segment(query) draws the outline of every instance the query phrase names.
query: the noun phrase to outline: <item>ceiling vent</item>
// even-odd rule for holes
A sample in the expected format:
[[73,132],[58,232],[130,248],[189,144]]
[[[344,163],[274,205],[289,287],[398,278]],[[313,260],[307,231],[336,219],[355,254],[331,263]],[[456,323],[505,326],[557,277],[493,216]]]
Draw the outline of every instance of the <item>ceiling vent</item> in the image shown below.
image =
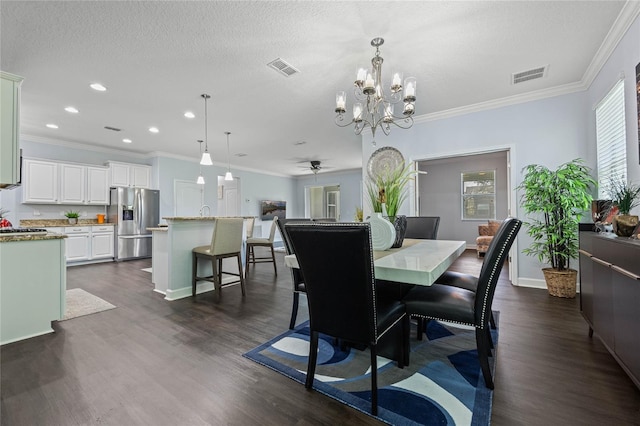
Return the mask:
[[271,68],[288,77],[299,72],[300,71],[282,59],[278,58],[267,64],[267,66]]
[[121,129],[109,126],[105,126],[104,128],[108,130],[117,131],[117,132],[121,131]]
[[547,66],[545,66],[525,71],[512,74],[512,84],[516,84],[535,79],[541,78],[545,76],[547,68]]

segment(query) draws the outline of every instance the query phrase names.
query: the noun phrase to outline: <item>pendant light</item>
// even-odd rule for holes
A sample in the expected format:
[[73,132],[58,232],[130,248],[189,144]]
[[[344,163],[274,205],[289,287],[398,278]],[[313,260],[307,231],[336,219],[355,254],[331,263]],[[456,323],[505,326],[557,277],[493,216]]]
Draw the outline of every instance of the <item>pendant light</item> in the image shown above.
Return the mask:
[[230,167],[230,155],[229,142],[229,138],[230,132],[227,131],[223,133],[225,133],[227,137],[227,148],[228,154],[227,152],[228,162],[228,169],[225,175],[224,180],[227,181],[232,181],[233,179],[232,172],[231,174]]
[[200,164],[203,165],[212,165],[213,163],[210,155],[208,151],[208,130],[207,123],[208,119],[207,108],[207,101],[211,96],[207,94],[202,94],[201,97],[204,98],[205,108],[205,150],[201,157]]
[[[199,175],[197,179],[197,184],[204,185],[205,183],[204,176],[203,178],[202,172],[202,168],[200,164],[200,166]],[[202,153],[201,145],[203,141],[201,140],[196,141],[199,143],[199,149],[201,155]]]

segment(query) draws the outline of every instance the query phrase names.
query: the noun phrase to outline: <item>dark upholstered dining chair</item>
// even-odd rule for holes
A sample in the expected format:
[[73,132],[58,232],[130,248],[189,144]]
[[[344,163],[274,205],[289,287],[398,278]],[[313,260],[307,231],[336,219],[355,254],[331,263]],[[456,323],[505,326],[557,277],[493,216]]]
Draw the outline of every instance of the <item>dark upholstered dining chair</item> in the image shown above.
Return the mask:
[[[299,304],[300,293],[306,293],[304,282],[300,269],[294,268],[289,268],[291,273],[293,286],[293,303],[289,329],[293,329],[295,326]],[[295,254],[292,248],[291,243],[285,229],[285,224],[295,222],[310,222],[312,219],[304,218],[280,218],[278,217],[276,222],[284,245],[286,254],[288,255]]]
[[513,243],[522,224],[520,220],[513,218],[509,218],[504,221],[486,253],[480,274],[477,280],[475,291],[455,286],[440,284],[434,284],[430,286],[417,286],[406,295],[403,300],[409,315],[419,318],[419,321],[432,319],[452,322],[475,327],[476,341],[479,360],[486,386],[490,389],[494,389],[488,358],[491,353],[492,342],[489,327],[493,299],[499,276],[510,248]]
[[418,217],[407,217],[407,226],[405,236],[405,238],[414,239],[437,239],[440,217],[438,216],[420,216]]
[[376,298],[375,276],[370,224],[366,223],[290,223],[285,225],[305,281],[309,310],[310,345],[308,367],[305,388],[312,389],[317,358],[319,332],[350,343],[369,347],[371,359],[371,413],[377,416],[377,367],[378,343],[388,333],[397,336],[396,343],[400,349],[397,361],[400,368],[404,366],[409,344],[409,319],[401,302]]

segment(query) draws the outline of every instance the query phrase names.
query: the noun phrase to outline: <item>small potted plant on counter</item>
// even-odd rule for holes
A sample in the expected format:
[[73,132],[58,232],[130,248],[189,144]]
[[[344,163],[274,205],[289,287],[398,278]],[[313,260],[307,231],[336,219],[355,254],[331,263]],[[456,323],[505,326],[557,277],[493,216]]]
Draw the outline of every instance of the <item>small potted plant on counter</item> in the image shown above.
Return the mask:
[[609,188],[609,194],[611,198],[612,209],[617,207],[618,214],[614,216],[612,221],[614,232],[619,236],[627,237],[631,236],[639,220],[637,215],[630,215],[630,211],[634,208],[640,205],[640,186],[630,183],[623,179],[616,180],[612,179]]
[[78,221],[79,216],[80,218],[80,213],[72,210],[65,212],[65,216],[67,217],[70,224],[76,224]]
[[12,227],[12,226],[11,222],[4,216],[10,211],[0,208],[0,228],[8,228]]

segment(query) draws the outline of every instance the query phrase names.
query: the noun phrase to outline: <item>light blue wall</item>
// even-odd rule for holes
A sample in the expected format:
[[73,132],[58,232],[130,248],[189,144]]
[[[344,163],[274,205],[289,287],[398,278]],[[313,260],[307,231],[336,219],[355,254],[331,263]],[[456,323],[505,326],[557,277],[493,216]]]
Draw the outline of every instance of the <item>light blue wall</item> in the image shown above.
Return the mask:
[[340,185],[340,219],[343,221],[350,221],[354,220],[355,216],[356,207],[362,207],[362,175],[360,170],[351,170],[353,171],[337,172],[333,173],[321,172],[316,175],[309,175],[296,178],[295,193],[296,206],[295,211],[287,212],[287,217],[304,217],[305,188],[316,186],[327,186]]
[[[627,155],[627,174],[630,181],[640,184],[640,177],[638,128],[640,124],[637,108],[635,67],[640,61],[640,18],[638,16],[598,74],[589,88],[587,106],[590,110],[588,125],[588,146],[589,162],[596,165],[595,116],[593,109],[611,89],[623,74],[624,82],[626,121]],[[640,207],[631,212],[640,215]]]
[[[588,108],[586,91],[562,96],[434,121],[417,123],[410,130],[393,132],[387,137],[378,136],[376,148],[371,145],[370,136],[363,141],[363,160],[365,164],[372,152],[381,146],[389,145],[399,149],[408,160],[415,160],[459,155],[464,153],[511,148],[512,188],[520,183],[522,177],[520,170],[528,164],[537,163],[552,167],[577,157],[585,157],[587,153]],[[518,250],[518,277],[542,279],[541,266],[535,259],[522,255],[521,250],[531,242],[525,231],[519,233]],[[412,203],[407,203],[402,210],[403,214],[409,214]],[[512,215],[522,216],[521,212],[517,210]],[[512,192],[512,197],[518,196]]]
[[[97,165],[104,165],[109,161],[114,161],[152,165],[152,185],[160,191],[160,217],[174,216],[174,180],[196,181],[199,171],[198,159],[191,161],[166,157],[154,157],[100,149],[93,150],[90,146],[83,146],[75,144],[67,146],[43,141],[35,142],[23,137],[20,142],[24,157]],[[260,200],[271,199],[286,200],[291,207],[291,214],[297,214],[296,185],[295,179],[262,174],[254,172],[232,169],[234,176],[241,181],[241,215],[258,216]],[[21,219],[53,219],[64,218],[63,211],[73,208],[87,214],[83,217],[92,218],[97,214],[106,212],[104,206],[87,206],[22,204],[22,195],[23,187],[0,191],[0,207],[11,212],[6,216],[16,227]],[[213,214],[217,211],[217,175],[224,175],[226,168],[213,165],[201,168],[207,184],[205,186],[205,204],[209,205]],[[268,226],[264,226],[262,232],[268,234]],[[261,224],[258,219],[257,226]]]

